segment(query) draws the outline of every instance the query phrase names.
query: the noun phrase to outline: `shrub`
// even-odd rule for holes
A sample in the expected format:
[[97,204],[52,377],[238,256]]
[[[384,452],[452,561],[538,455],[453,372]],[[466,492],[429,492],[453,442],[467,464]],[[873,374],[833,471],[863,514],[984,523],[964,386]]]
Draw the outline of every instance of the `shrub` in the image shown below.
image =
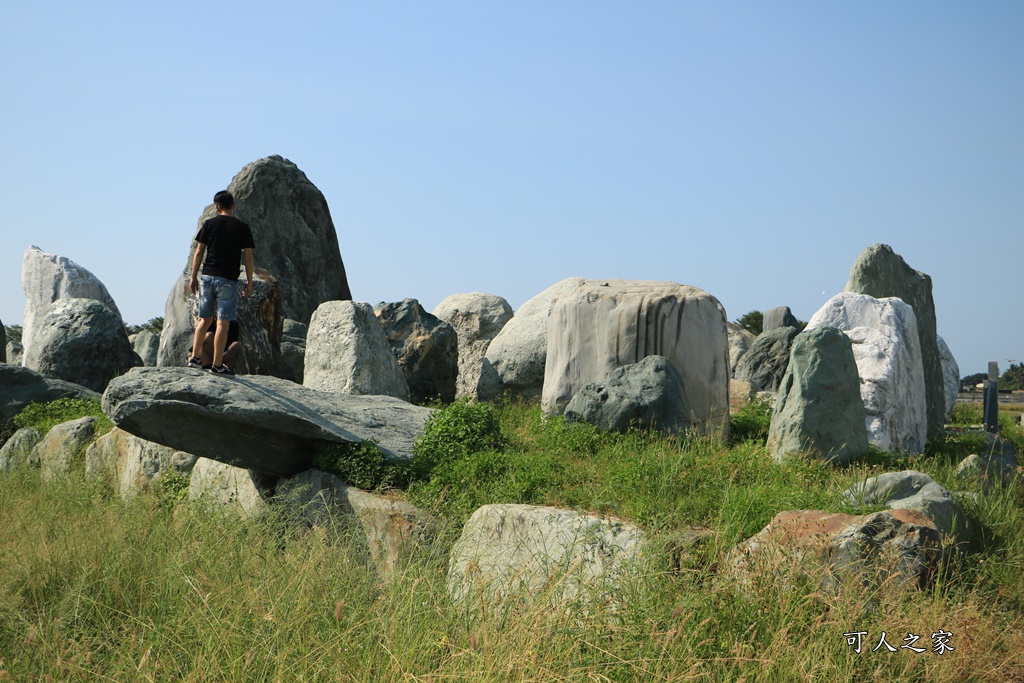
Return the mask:
[[317,446],[314,456],[314,464],[316,468],[335,475],[351,485],[364,490],[374,490],[407,485],[410,477],[409,466],[405,463],[389,461],[376,442],[371,439],[356,443],[332,443],[324,442]]
[[413,471],[416,477],[426,479],[441,464],[465,458],[468,454],[485,451],[502,451],[508,442],[502,431],[500,421],[494,406],[488,403],[472,402],[461,400],[433,413],[428,419],[423,433],[414,446]]

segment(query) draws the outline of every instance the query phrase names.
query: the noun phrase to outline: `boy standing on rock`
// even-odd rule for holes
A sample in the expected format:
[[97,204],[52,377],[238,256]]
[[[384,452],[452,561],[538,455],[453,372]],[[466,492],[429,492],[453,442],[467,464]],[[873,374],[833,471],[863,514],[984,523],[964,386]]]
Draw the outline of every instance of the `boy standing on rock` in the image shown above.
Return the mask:
[[[189,290],[194,294],[199,293],[199,321],[195,331],[192,349],[201,349],[208,329],[215,317],[225,323],[237,320],[239,286],[238,280],[242,257],[244,253],[247,284],[241,296],[247,297],[251,294],[254,270],[253,251],[254,245],[250,226],[234,217],[234,198],[227,190],[216,193],[214,200],[218,216],[205,221],[195,238],[198,244],[193,261]],[[211,373],[229,375],[235,374],[223,361],[229,325],[218,323],[214,337]],[[194,356],[188,359],[187,367],[202,368],[201,359]],[[203,263],[201,282],[199,275],[200,263]]]

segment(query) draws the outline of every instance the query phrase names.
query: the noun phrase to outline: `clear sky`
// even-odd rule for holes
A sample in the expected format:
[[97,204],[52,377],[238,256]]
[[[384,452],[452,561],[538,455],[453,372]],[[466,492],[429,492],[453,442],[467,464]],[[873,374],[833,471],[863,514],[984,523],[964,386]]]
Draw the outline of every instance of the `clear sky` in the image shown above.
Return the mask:
[[1021,264],[1024,241],[1024,2],[602,2],[173,2],[40,2],[0,4],[0,321],[22,323],[21,261],[29,244],[73,259],[103,280],[129,324],[163,315],[165,300],[185,262],[201,211],[246,163],[276,153],[294,161],[328,198],[354,298],[372,303],[414,297],[430,310],[452,293],[480,291],[503,295],[514,307],[566,276],[668,280],[701,287],[721,300],[731,321],[752,310],[788,305],[802,321],[845,286],[852,263],[865,247],[882,241],[933,279],[938,326],[965,374],[984,371],[987,361],[1024,361]]

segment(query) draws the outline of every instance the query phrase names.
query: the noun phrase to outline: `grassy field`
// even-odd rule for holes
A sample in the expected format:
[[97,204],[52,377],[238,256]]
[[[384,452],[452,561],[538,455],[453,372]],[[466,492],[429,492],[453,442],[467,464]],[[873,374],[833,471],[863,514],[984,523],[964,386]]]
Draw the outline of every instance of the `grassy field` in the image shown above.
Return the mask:
[[[928,455],[907,459],[876,453],[865,463],[842,469],[804,462],[775,465],[763,449],[765,414],[756,406],[739,416],[731,444],[637,433],[616,435],[542,418],[536,404],[507,404],[495,409],[501,439],[450,455],[399,495],[435,512],[447,531],[387,582],[379,579],[350,528],[295,529],[273,508],[256,520],[243,521],[221,509],[178,503],[174,490],[155,487],[127,503],[117,499],[110,484],[76,475],[44,484],[35,470],[15,470],[0,477],[0,681],[877,681],[1024,681],[1024,493],[1020,485],[994,489],[978,500],[963,499],[983,530],[973,552],[950,560],[927,591],[852,587],[836,593],[817,593],[812,582],[787,588],[766,577],[744,591],[721,579],[721,559],[735,543],[754,534],[782,509],[811,509],[854,512],[840,504],[840,493],[851,484],[884,471],[918,468],[955,491],[978,491],[977,485],[956,481],[955,464],[985,443],[967,431],[930,444]],[[519,502],[570,507],[633,520],[647,531],[656,562],[615,618],[566,618],[544,607],[526,608],[502,620],[477,618],[450,605],[445,586],[448,546],[474,508],[489,502]],[[707,541],[680,557],[677,540],[691,526],[712,530]],[[945,653],[932,652],[932,633],[951,632]],[[958,407],[961,423],[980,422],[980,409]],[[859,655],[843,634],[867,631]],[[921,636],[915,651],[901,647],[909,633]],[[1020,429],[1006,421],[1005,432],[1021,446]],[[883,630],[896,653],[877,647]]]

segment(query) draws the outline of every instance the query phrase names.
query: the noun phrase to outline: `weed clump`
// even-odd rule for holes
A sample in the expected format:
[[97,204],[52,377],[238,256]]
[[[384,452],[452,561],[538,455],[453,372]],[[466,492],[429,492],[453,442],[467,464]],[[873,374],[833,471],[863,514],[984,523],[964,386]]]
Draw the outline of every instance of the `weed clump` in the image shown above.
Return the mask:
[[26,406],[11,421],[16,428],[33,427],[43,436],[53,427],[59,424],[89,416],[96,417],[95,435],[99,436],[111,430],[114,426],[110,419],[103,413],[99,400],[89,399],[61,398],[44,403],[31,403]]
[[460,400],[432,414],[428,419],[423,432],[413,449],[412,469],[418,479],[428,479],[439,465],[465,459],[469,454],[486,451],[502,451],[508,442],[502,431],[499,416],[492,404]]
[[389,460],[374,439],[356,443],[322,443],[317,446],[314,456],[314,466],[318,469],[333,474],[349,484],[358,488],[371,491],[394,487],[403,487],[409,483],[411,473],[409,465],[403,462]]

